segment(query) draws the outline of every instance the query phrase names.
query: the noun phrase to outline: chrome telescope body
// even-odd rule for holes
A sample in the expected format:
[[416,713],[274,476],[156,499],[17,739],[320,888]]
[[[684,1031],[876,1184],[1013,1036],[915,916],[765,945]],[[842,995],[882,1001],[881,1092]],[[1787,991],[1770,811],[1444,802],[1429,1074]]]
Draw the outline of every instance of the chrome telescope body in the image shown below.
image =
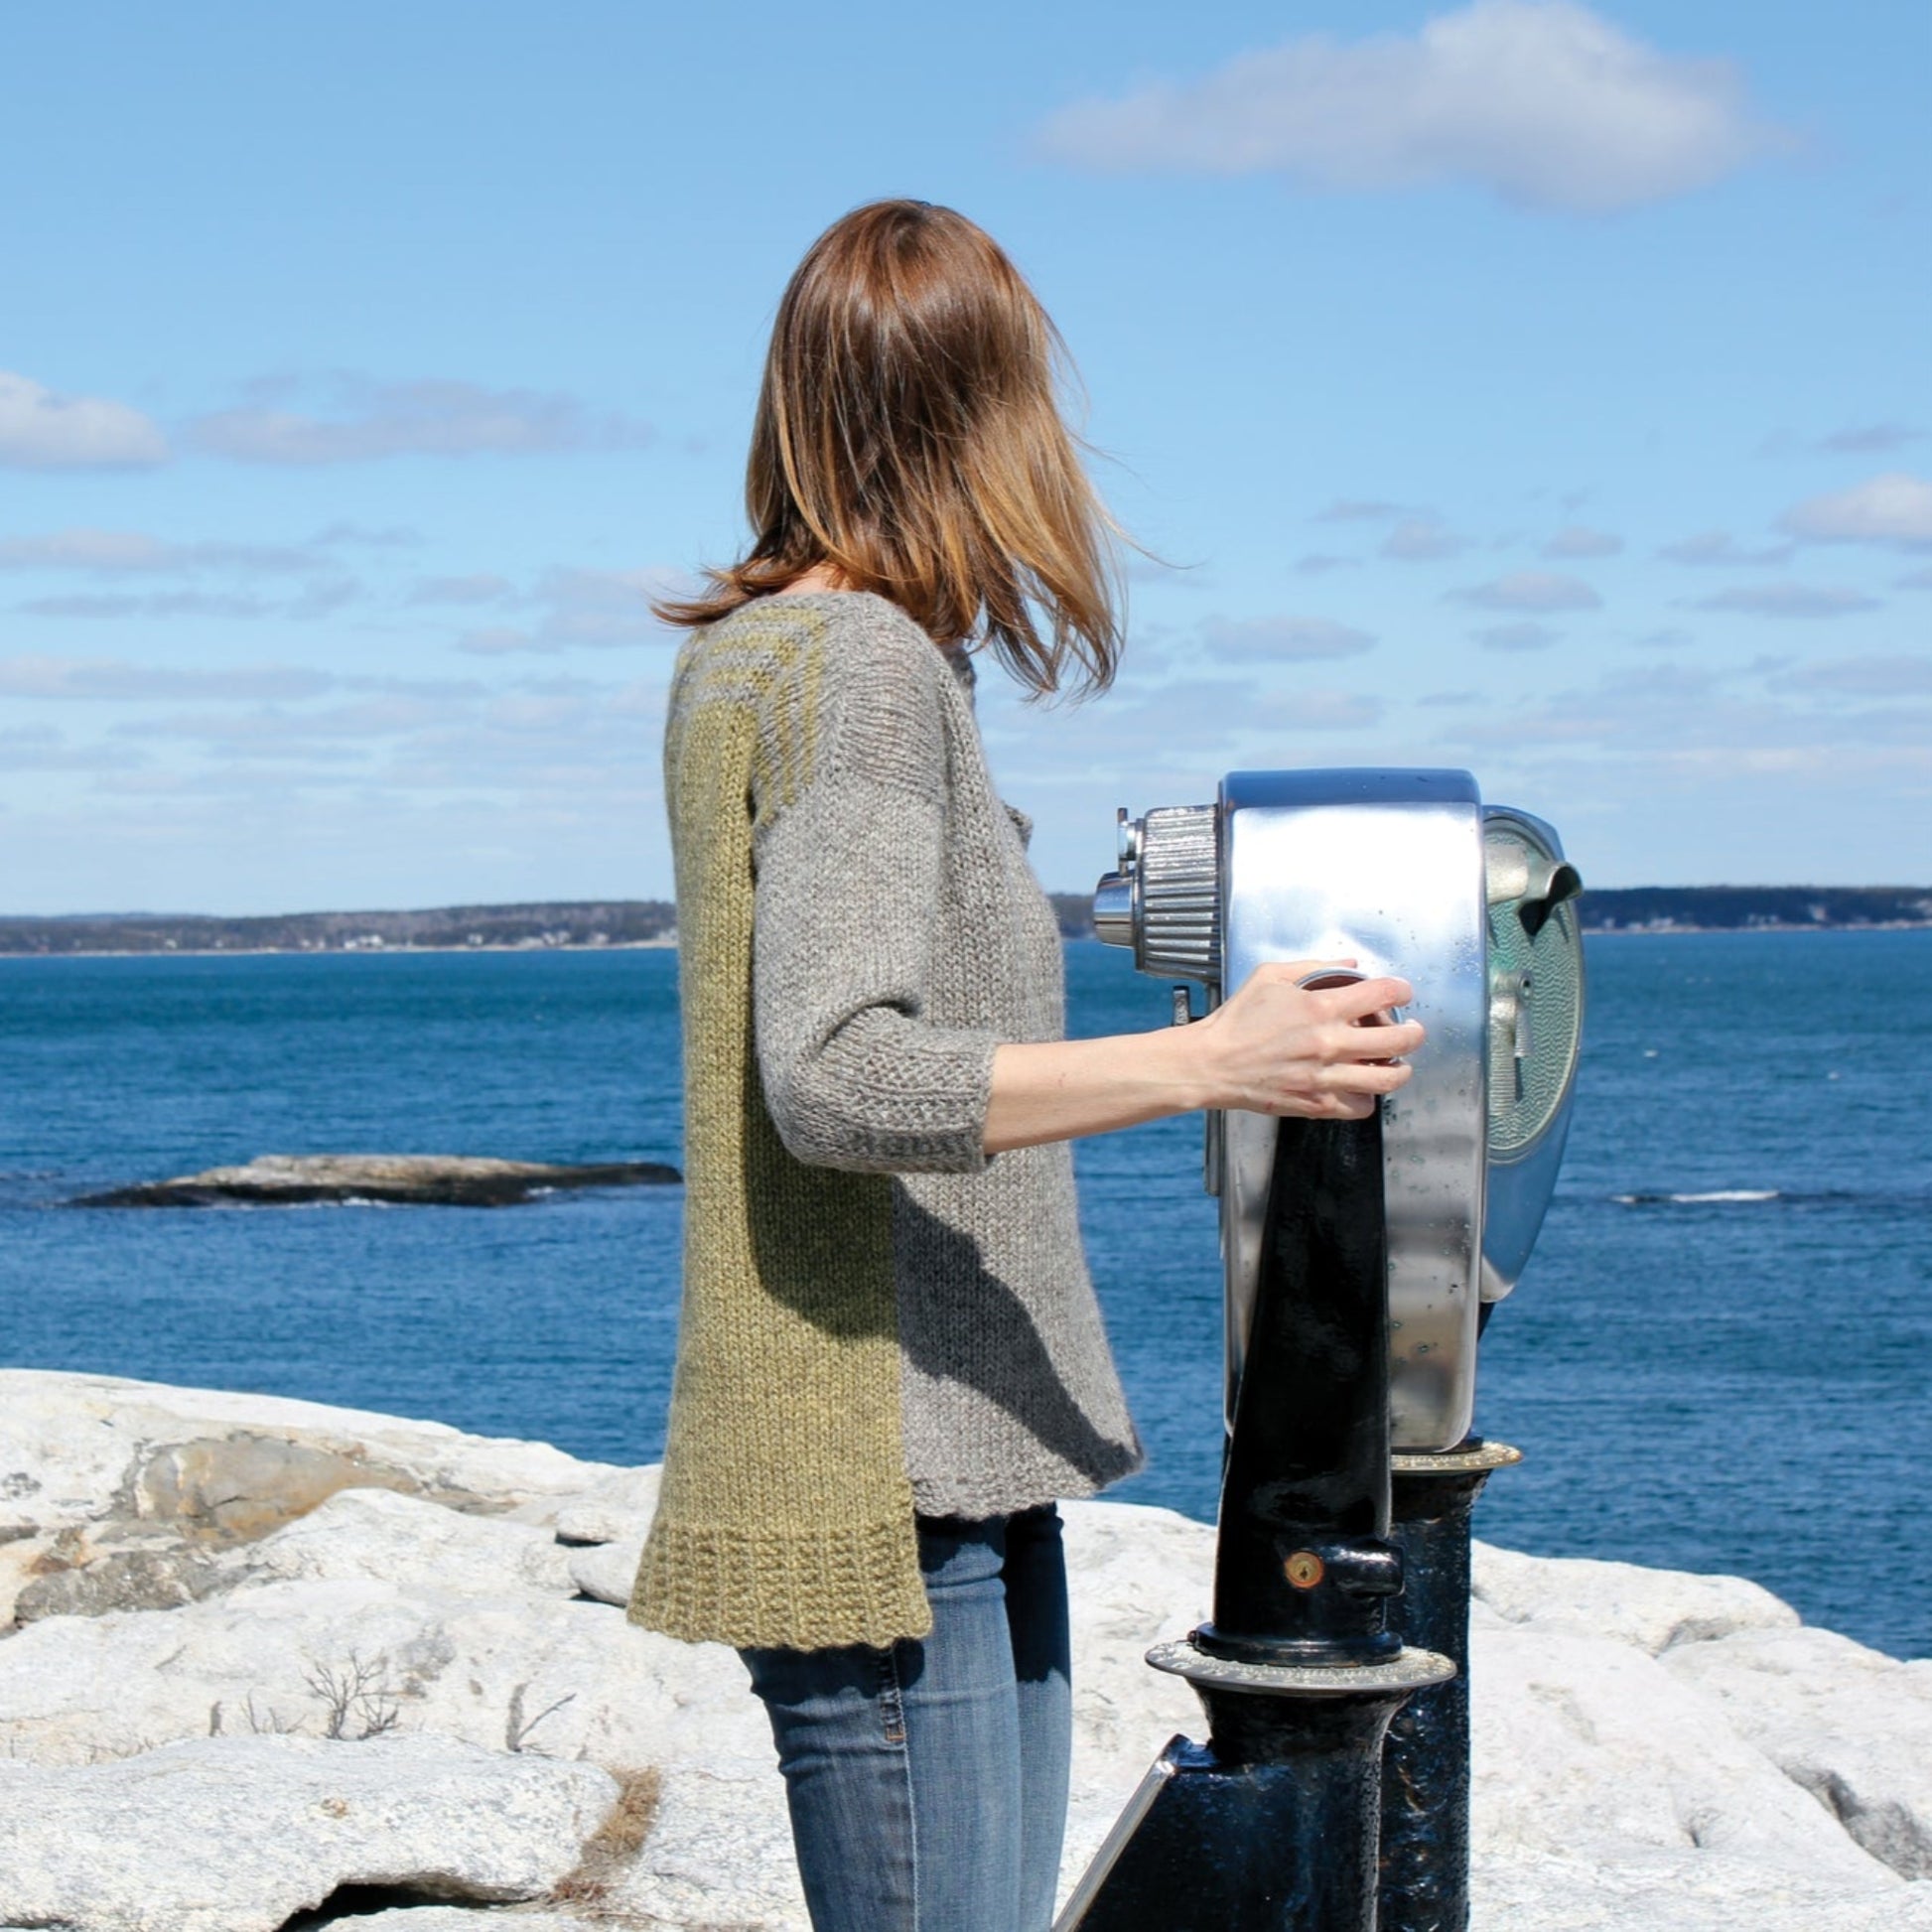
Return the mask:
[[[1485,805],[1467,772],[1372,768],[1233,772],[1223,780],[1216,803],[1121,814],[1120,866],[1098,884],[1093,914],[1099,938],[1132,949],[1143,972],[1202,984],[1210,1007],[1266,962],[1352,959],[1365,976],[1400,975],[1416,989],[1409,1016],[1429,1031],[1409,1084],[1382,1104],[1393,1445],[1397,1450],[1444,1450],[1462,1441],[1472,1424],[1479,1307],[1509,1295],[1526,1263],[1552,1193],[1568,1130],[1583,1015],[1583,955],[1574,904],[1581,883],[1549,825],[1521,811]],[[1220,1199],[1226,1304],[1227,1411],[1231,1426],[1253,1314],[1278,1131],[1273,1117],[1232,1110],[1208,1116],[1205,1180]]]

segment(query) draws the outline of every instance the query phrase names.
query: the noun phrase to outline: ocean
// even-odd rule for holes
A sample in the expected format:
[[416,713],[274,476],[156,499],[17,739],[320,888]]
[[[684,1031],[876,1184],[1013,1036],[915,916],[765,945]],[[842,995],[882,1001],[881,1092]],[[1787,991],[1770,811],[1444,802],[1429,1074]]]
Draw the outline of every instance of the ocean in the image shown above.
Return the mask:
[[[67,1209],[71,1195],[278,1152],[438,1152],[544,1160],[680,1159],[674,954],[642,951],[0,960],[0,1361],[305,1397],[547,1441],[584,1455],[637,1463],[659,1454],[677,1318],[679,1188],[556,1195],[519,1208]],[[1932,1543],[1920,1494],[1932,1450],[1932,934],[1866,931],[1599,937],[1589,941],[1590,1011],[1572,1152],[1535,1259],[1483,1341],[1477,1428],[1526,1451],[1484,1494],[1477,1533],[1517,1548],[1754,1577],[1817,1621],[1900,1656],[1932,1655]],[[1220,1308],[1212,1203],[1199,1192],[1199,1121],[1182,1119],[1083,1143],[1078,1155],[1088,1249],[1151,1463],[1113,1494],[1212,1518],[1219,1457]],[[1120,954],[1083,941],[1067,947],[1071,1032],[1092,1035],[1164,1025],[1169,996]]]

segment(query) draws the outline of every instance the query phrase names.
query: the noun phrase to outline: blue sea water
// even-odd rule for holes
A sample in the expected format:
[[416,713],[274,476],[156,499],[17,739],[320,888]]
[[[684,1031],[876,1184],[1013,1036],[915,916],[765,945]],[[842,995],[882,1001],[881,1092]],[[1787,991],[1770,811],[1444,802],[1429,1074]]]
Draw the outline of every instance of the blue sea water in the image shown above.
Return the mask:
[[[0,1361],[303,1396],[550,1441],[585,1455],[638,1462],[659,1453],[675,1330],[680,1191],[669,1187],[560,1196],[505,1210],[376,1207],[137,1211],[62,1208],[75,1193],[278,1152],[462,1152],[546,1160],[680,1159],[674,955],[614,953],[0,960]],[[1932,1438],[1932,934],[1869,932],[1598,938],[1590,943],[1591,1011],[1572,1155],[1535,1261],[1485,1339],[1477,1426],[1528,1451],[1484,1496],[1479,1533],[1524,1549],[1747,1574],[1822,1622],[1900,1655],[1932,1655],[1932,1548],[1923,1501]],[[1211,1517],[1219,1452],[1219,1291],[1212,1206],[1199,1192],[1198,1122],[1172,1121],[1083,1144],[1079,1156],[1088,1249],[1152,1461],[1120,1494]],[[1068,947],[1072,1031],[1095,1035],[1164,1024],[1168,995],[1119,955],[1085,942]]]

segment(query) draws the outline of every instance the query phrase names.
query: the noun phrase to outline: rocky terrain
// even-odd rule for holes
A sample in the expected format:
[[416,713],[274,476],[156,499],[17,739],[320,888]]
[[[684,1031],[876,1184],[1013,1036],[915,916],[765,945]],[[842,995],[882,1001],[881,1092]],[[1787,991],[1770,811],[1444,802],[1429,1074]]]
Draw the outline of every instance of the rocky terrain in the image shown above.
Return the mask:
[[[316,1405],[48,1372],[0,1371],[0,1932],[316,1932],[325,1927],[439,1932],[564,1932],[591,1925],[654,1932],[803,1932],[769,1736],[733,1654],[636,1631],[620,1609],[654,1499],[655,1470],[582,1462],[550,1448]],[[1473,1625],[1476,1932],[1932,1932],[1932,1661],[1902,1663],[1814,1627],[1750,1583],[1483,1549]],[[1067,1881],[1172,1732],[1200,1729],[1190,1693],[1141,1663],[1149,1642],[1185,1631],[1205,1610],[1211,1533],[1165,1510],[1101,1503],[1068,1507],[1077,1663],[1076,1757]]]
[[269,1155],[235,1166],[85,1195],[69,1204],[84,1207],[157,1207],[301,1204],[353,1201],[424,1205],[496,1206],[521,1203],[558,1189],[676,1183],[682,1178],[676,1168],[648,1161],[566,1166],[479,1157],[407,1155]]

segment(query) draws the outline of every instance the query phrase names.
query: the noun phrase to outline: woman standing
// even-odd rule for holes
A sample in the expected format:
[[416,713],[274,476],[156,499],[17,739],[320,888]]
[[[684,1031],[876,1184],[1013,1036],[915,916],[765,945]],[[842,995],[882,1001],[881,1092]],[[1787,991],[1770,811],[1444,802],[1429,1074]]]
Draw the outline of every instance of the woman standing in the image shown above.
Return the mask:
[[781,298],[748,464],[749,553],[664,617],[692,628],[673,681],[664,764],[676,873],[688,1135],[684,1298],[661,1499],[629,1610],[646,1627],[738,1646],[773,1725],[806,1897],[818,1932],[1039,1932],[1050,1920],[1065,1809],[1070,1730],[1068,1630],[1056,1499],[1091,1494],[1141,1462],[1080,1248],[1068,1139],[1208,1105],[1340,1118],[1366,1113],[1409,1069],[1373,1063],[1420,1042],[1420,1027],[1366,1035],[1350,1023],[1412,996],[1395,980],[1308,994],[1291,983],[1307,965],[1267,969],[1201,1025],[1104,1040],[1063,1041],[1060,936],[1026,857],[1027,822],[996,797],[973,721],[974,651],[988,652],[1034,692],[1105,687],[1120,653],[1108,525],[1056,405],[1053,328],[1005,254],[964,216],[917,202],[883,202],[849,213],[815,242]]

